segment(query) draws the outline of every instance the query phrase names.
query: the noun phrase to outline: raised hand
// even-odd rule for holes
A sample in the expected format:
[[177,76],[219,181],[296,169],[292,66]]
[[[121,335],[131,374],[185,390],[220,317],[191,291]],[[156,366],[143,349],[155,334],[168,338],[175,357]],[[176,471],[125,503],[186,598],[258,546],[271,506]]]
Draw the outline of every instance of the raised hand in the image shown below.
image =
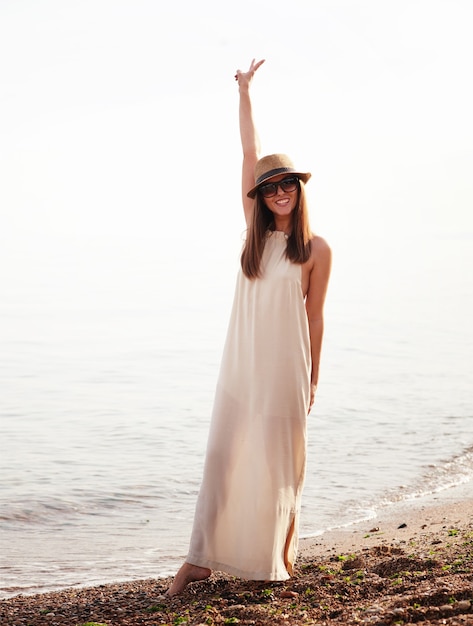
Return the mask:
[[235,75],[235,79],[238,83],[240,88],[248,88],[252,80],[254,75],[257,70],[265,61],[264,59],[257,62],[253,59],[251,63],[250,67],[248,71],[244,72],[239,69],[237,70]]

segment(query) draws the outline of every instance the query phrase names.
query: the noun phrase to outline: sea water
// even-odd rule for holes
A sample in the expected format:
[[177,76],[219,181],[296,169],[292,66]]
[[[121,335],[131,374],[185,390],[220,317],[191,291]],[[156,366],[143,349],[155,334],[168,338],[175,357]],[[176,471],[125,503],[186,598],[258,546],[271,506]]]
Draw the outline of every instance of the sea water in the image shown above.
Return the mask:
[[[38,252],[26,260],[18,254],[4,271],[1,306],[0,399],[0,583],[2,596],[137,578],[166,576],[176,571],[186,553],[203,465],[209,419],[237,270],[237,249],[192,256],[156,254],[153,246],[116,251],[107,259],[98,245],[92,245],[86,255],[94,260],[86,272],[83,257],[68,249]],[[409,239],[361,254],[348,239],[334,246],[334,269],[327,302],[325,338],[317,400],[308,421],[308,462],[301,521],[301,536],[308,536],[374,516],[381,508],[469,483],[473,478],[472,337],[473,299],[470,273],[473,259],[471,236],[438,234],[428,244]]]

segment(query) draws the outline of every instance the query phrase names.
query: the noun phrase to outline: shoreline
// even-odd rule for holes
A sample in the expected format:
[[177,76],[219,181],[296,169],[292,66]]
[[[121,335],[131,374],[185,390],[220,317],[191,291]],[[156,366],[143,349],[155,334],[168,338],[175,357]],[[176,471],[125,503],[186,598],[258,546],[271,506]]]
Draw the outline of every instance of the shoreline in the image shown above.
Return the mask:
[[[388,541],[393,543],[405,541],[410,531],[418,528],[417,517],[419,516],[422,526],[422,516],[424,511],[439,509],[439,515],[444,507],[447,515],[452,505],[455,508],[473,497],[473,482],[467,482],[429,494],[389,503],[379,507],[378,512],[364,519],[308,534],[301,535],[299,541],[299,558],[306,556],[327,556],[336,551],[351,552],[377,543],[384,543]],[[176,570],[169,567],[161,573],[156,573],[156,569],[148,567],[148,572],[143,575],[137,572],[135,576],[126,575],[97,576],[86,579],[82,582],[61,583],[54,585],[14,590],[3,589],[0,595],[0,601],[19,596],[34,596],[49,593],[56,593],[70,589],[92,588],[115,583],[125,584],[138,580],[143,580],[151,576],[157,580],[165,580],[173,575],[186,556],[182,555],[176,562]],[[398,530],[398,526],[407,522],[407,528]],[[367,534],[373,535],[371,539],[365,538]],[[375,532],[370,532],[375,528],[380,528]]]
[[105,584],[92,587],[78,587],[30,595],[17,595],[0,601],[0,623],[5,626],[82,625],[89,622],[109,626],[128,626],[164,624],[218,624],[223,623],[300,625],[305,624],[334,625],[362,623],[382,625],[419,623],[427,624],[473,624],[473,499],[467,484],[447,494],[437,494],[415,501],[405,502],[381,511],[376,518],[314,537],[301,539],[295,575],[283,583],[263,583],[241,580],[216,572],[206,581],[194,583],[181,595],[172,599],[160,598],[169,585],[171,578],[140,580]]
[[464,483],[449,489],[381,507],[376,515],[368,519],[325,531],[320,534],[301,538],[299,544],[299,554],[303,557],[325,556],[335,552],[356,552],[380,544],[401,545],[411,540],[418,539],[429,533],[439,532],[444,526],[473,522],[473,488],[471,483]]

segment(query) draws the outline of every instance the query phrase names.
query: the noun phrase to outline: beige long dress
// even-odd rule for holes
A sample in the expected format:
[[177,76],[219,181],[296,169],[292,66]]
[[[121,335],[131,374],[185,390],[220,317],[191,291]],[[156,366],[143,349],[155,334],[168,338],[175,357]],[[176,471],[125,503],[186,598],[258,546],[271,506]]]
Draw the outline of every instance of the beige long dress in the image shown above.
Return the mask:
[[193,529],[187,562],[251,580],[286,580],[292,572],[298,546],[298,522],[306,459],[306,422],[310,393],[310,345],[307,318],[301,284],[301,265],[291,263],[285,258],[286,238],[283,232],[268,232],[262,262],[262,277],[251,281],[240,272],[216,391],[202,484],[197,502]]

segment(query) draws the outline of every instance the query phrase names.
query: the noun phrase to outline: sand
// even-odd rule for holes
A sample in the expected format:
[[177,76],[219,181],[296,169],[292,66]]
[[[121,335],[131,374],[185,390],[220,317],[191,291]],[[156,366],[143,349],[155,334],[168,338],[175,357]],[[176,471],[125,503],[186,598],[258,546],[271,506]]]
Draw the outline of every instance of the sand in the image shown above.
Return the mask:
[[445,494],[432,495],[422,499],[403,502],[383,510],[373,519],[330,531],[321,536],[301,540],[300,555],[313,556],[325,556],[338,552],[346,553],[365,549],[378,545],[390,545],[403,547],[412,540],[421,542],[428,539],[430,534],[440,534],[447,528],[452,528],[473,522],[473,502],[470,498],[470,485],[463,485]]
[[18,596],[0,601],[0,626],[38,626],[42,625],[81,626],[85,624],[105,624],[109,626],[231,624],[341,625],[368,624],[380,626],[397,624],[448,625],[473,624],[473,502],[464,488],[460,499],[454,500],[455,494],[437,501],[436,497],[388,509],[374,519],[343,529],[331,531],[319,537],[302,540],[295,574],[292,579],[283,583],[259,583],[239,580],[216,572],[206,581],[192,584],[181,596],[171,599],[161,599],[170,579],[134,581],[27,596]]

